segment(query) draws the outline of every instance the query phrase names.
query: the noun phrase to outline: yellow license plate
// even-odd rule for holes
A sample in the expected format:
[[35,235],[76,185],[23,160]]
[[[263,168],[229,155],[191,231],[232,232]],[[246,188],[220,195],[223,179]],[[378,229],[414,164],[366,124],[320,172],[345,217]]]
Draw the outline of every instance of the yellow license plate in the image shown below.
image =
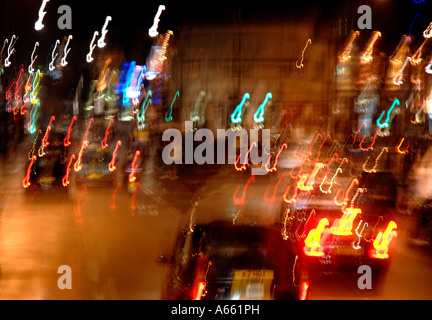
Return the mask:
[[91,179],[99,179],[103,177],[103,175],[101,174],[96,174],[94,173],[89,175],[88,174],[87,179],[93,180]]
[[51,183],[55,181],[55,177],[44,177],[40,179],[39,182],[42,183]]
[[271,299],[270,290],[272,281],[274,277],[274,270],[235,270],[234,275],[233,282],[231,286],[231,296],[233,299],[248,300],[267,300]]
[[363,248],[356,249],[351,246],[339,246],[334,250],[336,255],[344,255],[348,256],[349,255],[354,256],[358,256],[363,255],[364,251],[363,252]]

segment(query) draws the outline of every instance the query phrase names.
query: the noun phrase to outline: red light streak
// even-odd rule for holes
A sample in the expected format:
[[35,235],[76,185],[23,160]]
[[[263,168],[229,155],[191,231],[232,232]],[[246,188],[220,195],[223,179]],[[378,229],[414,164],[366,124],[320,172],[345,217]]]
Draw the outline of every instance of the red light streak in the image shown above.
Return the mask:
[[377,135],[378,135],[381,130],[381,127],[379,127],[379,128],[374,136],[372,144],[368,148],[364,148],[363,149],[362,144],[366,136],[364,136],[359,145],[359,146],[362,151],[366,151],[373,150],[373,147],[375,143]]
[[203,281],[201,281],[197,283],[196,293],[194,295],[194,300],[201,300],[203,292],[204,292],[205,288],[205,282]]
[[[363,122],[354,136],[353,142],[352,144],[353,146],[356,140],[357,135],[358,135],[364,125],[366,128],[367,126],[365,122]],[[363,138],[364,140],[364,137]]]
[[87,127],[85,135],[81,143],[81,147],[79,152],[77,161],[75,162],[74,167],[75,172],[79,172],[82,168],[81,164],[81,160],[84,149],[88,146],[89,142],[87,137],[89,132],[91,123],[95,121],[94,120],[93,118],[90,118],[89,123]]
[[33,165],[37,158],[36,154],[35,156],[34,154],[31,159],[30,163],[27,169],[27,172],[25,178],[23,180],[23,186],[24,188],[28,188],[31,185],[30,180],[31,169]]
[[395,147],[396,152],[400,154],[406,154],[410,152],[408,150],[409,146],[409,141],[408,144],[405,150],[401,151],[400,148],[404,140],[404,138],[400,138],[396,146]]
[[271,197],[269,199],[267,196],[268,193],[270,188],[270,185],[268,186],[264,195],[264,201],[267,203],[274,203],[276,199],[276,195],[277,189],[282,180],[286,177],[284,176],[286,175],[282,174],[278,181],[273,189],[273,193]]
[[134,182],[136,180],[135,173],[139,166],[140,165],[136,165],[136,162],[138,158],[139,155],[140,157],[140,152],[141,151],[137,150],[134,155],[134,157],[132,161],[131,168],[131,173],[129,175],[129,182]]
[[64,187],[68,186],[70,182],[69,179],[69,175],[71,170],[71,166],[72,162],[75,158],[75,154],[72,154],[69,161],[66,169],[66,173],[62,180],[62,183]]
[[301,283],[300,296],[300,300],[305,300],[307,299],[309,284],[309,282],[305,281]]
[[112,159],[109,163],[108,168],[110,172],[112,172],[116,170],[115,161],[116,159],[119,146],[121,146],[121,140],[118,140],[116,144],[116,146],[113,152]]
[[241,197],[239,198],[237,198],[237,194],[240,188],[240,183],[237,187],[236,190],[233,195],[233,200],[236,205],[244,205],[245,203],[246,192],[248,187],[251,182],[254,182],[255,177],[256,176],[252,175],[251,176],[248,180],[243,189],[243,193]]
[[[277,170],[277,167],[278,159],[280,155],[283,150],[283,149],[288,148],[287,144],[285,143],[283,143],[277,154],[275,158],[275,161],[272,168],[269,169],[268,172],[272,172]],[[271,157],[271,155],[269,158],[269,162]]]
[[44,148],[48,146],[49,144],[48,137],[49,139],[49,132],[51,131],[51,127],[52,123],[55,119],[55,115],[50,118],[50,121],[45,133],[45,134],[41,141],[41,145],[38,151],[38,155],[41,157],[45,155]]
[[114,121],[114,120],[115,119],[111,118],[108,125],[106,130],[105,132],[105,136],[103,140],[101,141],[101,145],[102,149],[104,149],[108,147],[107,140],[108,136],[111,123],[115,122]]
[[115,201],[116,195],[120,186],[121,186],[121,183],[119,182],[116,187],[110,200],[109,205],[110,209],[112,210],[116,209],[116,206]]
[[350,194],[352,191],[354,187],[354,185],[359,185],[359,180],[356,178],[354,178],[351,182],[349,187],[346,189],[345,196],[344,200],[341,202],[340,203],[337,199],[339,196],[342,189],[339,189],[335,197],[334,196],[334,201],[337,206],[347,206]]
[[239,155],[234,165],[236,170],[239,171],[245,170],[246,168],[246,164],[248,160],[248,157],[251,151],[252,147],[257,147],[257,143],[255,142],[253,142],[247,152],[244,161],[244,163],[239,167],[236,165],[239,163],[241,156],[241,152]]
[[63,142],[65,147],[67,147],[71,145],[71,143],[69,139],[70,139],[70,136],[72,131],[72,127],[75,120],[77,120],[76,116],[73,116],[70,124],[68,128],[67,135],[64,139]]

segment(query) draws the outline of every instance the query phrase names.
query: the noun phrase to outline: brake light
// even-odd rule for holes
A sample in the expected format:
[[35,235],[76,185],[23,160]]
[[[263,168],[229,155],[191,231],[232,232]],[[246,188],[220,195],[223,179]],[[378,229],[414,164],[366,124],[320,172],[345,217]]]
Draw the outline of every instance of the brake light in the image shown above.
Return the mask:
[[306,300],[308,295],[309,282],[306,281],[301,283],[300,296],[300,300]]
[[384,232],[380,231],[377,236],[373,243],[373,248],[369,252],[370,258],[383,259],[388,259],[389,257],[388,250],[389,252],[389,246],[394,236],[397,236],[397,225],[394,221],[390,221],[385,231]]
[[339,219],[335,219],[335,220],[331,228],[330,227],[330,231],[333,235],[344,236],[348,236],[352,235],[353,222],[357,215],[361,213],[361,209],[357,208],[349,208],[345,209],[341,218]]
[[320,220],[316,229],[311,229],[307,236],[305,240],[304,253],[309,256],[324,256],[324,252],[322,251],[321,244],[321,240],[323,232],[325,229],[325,227],[329,225],[329,222],[327,218],[324,218]]
[[201,300],[205,287],[205,282],[203,281],[199,281],[196,286],[194,297],[194,300]]

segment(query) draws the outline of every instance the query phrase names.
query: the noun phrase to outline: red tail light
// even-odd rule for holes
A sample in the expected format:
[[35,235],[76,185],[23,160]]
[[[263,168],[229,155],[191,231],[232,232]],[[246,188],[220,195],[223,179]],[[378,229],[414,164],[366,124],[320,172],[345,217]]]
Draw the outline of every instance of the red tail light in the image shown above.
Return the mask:
[[394,221],[390,221],[385,231],[384,232],[380,231],[377,236],[373,243],[373,248],[369,252],[370,258],[383,259],[388,259],[389,257],[388,250],[389,252],[389,246],[394,236],[397,236],[397,225]]
[[205,283],[204,281],[200,281],[198,282],[197,282],[194,294],[194,300],[201,300],[202,297],[205,289]]
[[304,253],[309,256],[324,256],[324,253],[321,246],[322,235],[324,231],[325,227],[329,225],[329,222],[327,218],[324,218],[320,220],[316,229],[312,229],[309,233],[305,240]]

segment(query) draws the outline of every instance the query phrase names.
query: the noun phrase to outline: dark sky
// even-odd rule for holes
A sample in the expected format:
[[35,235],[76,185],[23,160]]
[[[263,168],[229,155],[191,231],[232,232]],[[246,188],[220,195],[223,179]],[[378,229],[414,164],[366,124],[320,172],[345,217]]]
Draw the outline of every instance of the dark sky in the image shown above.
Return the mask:
[[[162,13],[158,30],[162,33],[169,29],[176,34],[185,23],[206,24],[274,21],[278,19],[291,19],[306,16],[309,8],[313,6],[318,8],[322,20],[333,19],[337,20],[340,16],[349,18],[352,26],[357,29],[356,21],[360,15],[356,12],[359,5],[366,4],[372,8],[373,29],[383,32],[382,44],[390,48],[395,48],[402,35],[409,33],[411,24],[411,32],[420,42],[422,32],[432,20],[432,0],[426,0],[418,4],[411,0],[394,0],[314,1],[310,0],[277,2],[263,1],[189,1],[171,0],[158,2],[150,0],[137,1],[65,0],[50,0],[45,7],[47,13],[44,19],[45,28],[38,32],[33,29],[42,0],[0,0],[0,39],[10,38],[13,33],[19,36],[16,46],[16,61],[23,54],[22,63],[27,64],[35,42],[39,40],[40,46],[38,50],[40,56],[48,54],[56,39],[72,34],[70,58],[85,59],[94,30],[100,31],[108,14],[113,17],[108,26],[107,45],[121,47],[129,59],[142,59],[147,54],[153,39],[148,36],[148,30],[151,26],[160,3],[167,7]],[[58,30],[57,21],[61,15],[57,13],[58,6],[68,4],[72,10],[72,30]],[[137,51],[142,52],[141,56]]]

